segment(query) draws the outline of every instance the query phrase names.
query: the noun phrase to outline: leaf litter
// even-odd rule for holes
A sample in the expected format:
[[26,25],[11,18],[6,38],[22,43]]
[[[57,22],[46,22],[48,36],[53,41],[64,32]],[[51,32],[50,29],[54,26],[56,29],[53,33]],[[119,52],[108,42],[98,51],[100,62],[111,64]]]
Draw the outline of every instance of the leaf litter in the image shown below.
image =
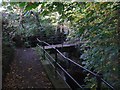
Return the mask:
[[5,81],[3,84],[3,88],[22,88],[20,89],[29,88],[45,88],[49,89],[48,88],[52,89],[53,87],[45,72],[41,63],[39,60],[39,58],[33,49],[29,48],[25,49],[19,48],[21,49],[16,49],[15,57],[12,63],[10,72],[8,73],[7,74]]

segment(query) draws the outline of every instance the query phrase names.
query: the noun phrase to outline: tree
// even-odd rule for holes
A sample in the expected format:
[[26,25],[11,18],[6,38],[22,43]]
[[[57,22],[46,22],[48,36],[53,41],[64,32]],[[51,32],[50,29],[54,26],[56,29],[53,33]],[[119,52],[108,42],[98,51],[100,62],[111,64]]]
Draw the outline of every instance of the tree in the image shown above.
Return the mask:
[[[120,20],[119,15],[120,10],[119,12],[120,7],[119,3],[109,2],[95,2],[97,3],[91,2],[75,2],[71,3],[61,2],[43,2],[39,3],[35,2],[35,3],[28,2],[25,2],[21,3],[10,3],[13,4],[13,9],[14,7],[19,8],[20,6],[21,10],[22,14],[23,14],[27,20],[23,23],[25,25],[23,26],[28,26],[29,30],[34,29],[39,30],[37,26],[39,26],[40,22],[38,18],[38,16],[42,16],[43,21],[45,20],[49,20],[53,23],[69,23],[69,27],[71,28],[70,33],[71,41],[73,37],[74,38],[79,38],[79,41],[87,41],[82,46],[78,47],[79,49],[84,51],[80,58],[84,59],[85,60],[81,62],[84,63],[85,67],[97,73],[103,73],[103,77],[110,82],[113,86],[118,87],[120,82],[118,80],[120,79],[118,74],[119,72],[119,65],[118,67],[119,61],[119,55],[120,45],[119,41],[120,28],[119,24]],[[30,11],[33,11],[33,9],[38,12],[36,9],[37,8],[40,6],[40,13],[33,14],[35,15],[36,21],[34,21],[30,14],[25,13],[27,12],[30,13]],[[94,82],[94,78],[90,79],[86,78],[86,82],[90,81],[89,85],[92,89],[96,87],[96,83]],[[50,17],[47,19],[43,18],[46,16]],[[86,51],[85,47],[90,47]],[[34,25],[33,22],[37,22]],[[31,22],[28,21],[28,17],[30,21]],[[57,15],[57,16],[54,15],[58,14]],[[29,18],[29,14],[30,16],[30,18]],[[103,87],[105,87],[104,84]]]

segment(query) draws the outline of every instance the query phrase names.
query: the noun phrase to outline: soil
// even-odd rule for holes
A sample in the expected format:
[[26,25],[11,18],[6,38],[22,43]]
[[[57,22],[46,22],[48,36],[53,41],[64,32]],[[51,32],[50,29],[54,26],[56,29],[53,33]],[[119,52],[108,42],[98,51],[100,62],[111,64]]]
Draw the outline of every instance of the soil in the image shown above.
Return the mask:
[[3,84],[3,89],[6,88],[22,88],[20,89],[24,88],[22,89],[27,88],[42,88],[53,89],[53,87],[46,74],[42,65],[40,61],[40,59],[37,55],[35,51],[36,50],[34,50],[31,48],[18,48],[20,49],[16,49],[15,53],[15,57],[10,67],[11,67],[10,73],[7,73],[7,75],[4,83]]

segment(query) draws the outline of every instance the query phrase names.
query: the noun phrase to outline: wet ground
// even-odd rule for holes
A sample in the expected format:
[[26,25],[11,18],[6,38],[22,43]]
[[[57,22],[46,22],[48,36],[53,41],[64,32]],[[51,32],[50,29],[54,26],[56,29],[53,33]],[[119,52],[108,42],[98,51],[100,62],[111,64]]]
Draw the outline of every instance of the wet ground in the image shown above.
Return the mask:
[[20,49],[16,49],[15,56],[15,57],[11,65],[11,69],[9,74],[8,72],[5,80],[5,83],[3,83],[3,88],[46,88],[53,89],[53,87],[47,76],[43,67],[41,63],[39,58],[36,53],[32,48],[18,48]]

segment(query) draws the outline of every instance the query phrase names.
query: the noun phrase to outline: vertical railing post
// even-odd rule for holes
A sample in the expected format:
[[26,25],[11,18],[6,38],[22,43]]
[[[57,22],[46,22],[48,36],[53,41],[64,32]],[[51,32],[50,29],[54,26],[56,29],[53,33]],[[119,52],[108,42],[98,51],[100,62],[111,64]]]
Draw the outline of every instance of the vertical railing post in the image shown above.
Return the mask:
[[45,52],[44,49],[45,51],[45,46],[43,44],[43,58],[45,61]]
[[57,59],[58,61],[57,51],[55,49],[55,77],[57,77]]
[[102,90],[102,82],[101,78],[103,77],[102,74],[98,73],[97,77],[96,75],[97,83],[97,89],[95,90]]
[[[72,54],[71,56],[71,52],[69,48],[68,58],[71,58]],[[71,62],[69,60],[68,62],[68,68],[72,67],[71,66]]]

